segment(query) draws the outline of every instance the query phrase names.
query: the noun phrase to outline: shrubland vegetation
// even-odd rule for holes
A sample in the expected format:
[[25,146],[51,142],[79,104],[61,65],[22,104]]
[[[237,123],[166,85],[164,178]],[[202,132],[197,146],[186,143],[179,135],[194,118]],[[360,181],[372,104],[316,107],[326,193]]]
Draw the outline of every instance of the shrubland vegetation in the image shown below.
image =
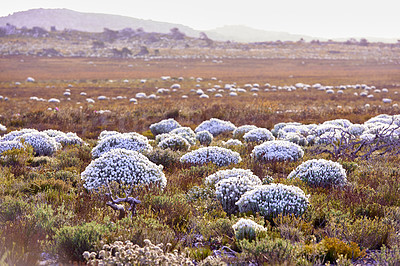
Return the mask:
[[[20,58],[0,59],[9,64],[1,76],[1,94],[9,99],[0,101],[0,122],[6,129],[0,142],[2,153],[0,159],[0,264],[33,265],[39,261],[69,263],[79,261],[93,264],[119,262],[148,265],[156,263],[213,265],[257,263],[311,265],[329,263],[344,265],[369,260],[382,263],[399,264],[400,202],[398,195],[400,174],[397,146],[380,146],[368,155],[370,144],[398,142],[398,69],[395,64],[375,66],[371,63],[361,63],[359,73],[354,61],[343,62],[327,72],[327,66],[338,62],[318,62],[323,70],[313,67],[308,68],[298,61],[280,62],[289,69],[278,69],[274,73],[268,64],[256,60],[238,61],[241,65],[218,64],[222,70],[200,61],[177,60],[152,62],[131,60],[147,72],[132,73],[121,71],[110,61],[94,60],[99,67],[98,73],[83,59],[50,59]],[[173,63],[189,67],[180,74],[163,79],[170,69],[164,66]],[[334,94],[311,86],[295,86],[297,82],[331,85]],[[53,76],[31,66],[46,62],[54,65]],[[29,68],[36,82],[25,82]],[[18,64],[24,65],[19,73],[8,74]],[[238,96],[229,96],[233,88],[245,88],[246,92],[236,90]],[[67,73],[74,62],[81,71]],[[198,89],[202,89],[210,98],[199,98]],[[364,84],[371,89],[356,88],[356,84]],[[155,97],[136,97],[141,92]],[[360,96],[364,90],[375,97]],[[289,78],[289,73],[298,73],[299,77]],[[108,68],[111,81],[104,79]],[[392,103],[384,103],[381,98],[390,98]],[[47,129],[78,133],[65,134]],[[66,80],[75,73],[79,78]],[[173,91],[174,84],[180,84],[180,88]],[[54,97],[61,102],[47,102]],[[250,72],[255,65],[261,69]],[[213,97],[218,92],[224,97]],[[28,128],[39,130],[17,131]]]

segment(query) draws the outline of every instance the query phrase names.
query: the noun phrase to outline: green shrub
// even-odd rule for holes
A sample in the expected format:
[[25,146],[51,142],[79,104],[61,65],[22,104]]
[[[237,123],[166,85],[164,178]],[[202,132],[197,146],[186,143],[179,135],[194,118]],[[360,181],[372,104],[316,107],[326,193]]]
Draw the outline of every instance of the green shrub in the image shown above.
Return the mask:
[[188,250],[188,254],[190,257],[191,258],[199,262],[203,260],[209,256],[212,255],[212,252],[209,247],[201,247],[197,248],[189,248]]
[[29,206],[27,202],[21,199],[15,198],[9,197],[11,196],[6,196],[0,203],[0,222],[14,221],[19,217],[25,215],[29,208]]
[[145,156],[152,162],[158,165],[163,165],[166,170],[179,166],[180,164],[179,160],[181,156],[181,154],[177,152],[175,152],[169,149],[165,149],[155,148],[153,150],[145,153]]
[[360,248],[356,243],[352,242],[348,244],[336,238],[330,238],[326,237],[318,244],[324,247],[326,251],[325,257],[325,261],[332,263],[335,263],[339,256],[340,255],[344,256],[346,258],[351,259],[355,259],[365,255],[365,252],[362,252]]
[[95,246],[102,238],[108,231],[108,228],[104,225],[99,224],[95,222],[90,222],[75,226],[64,226],[59,229],[55,232],[54,241],[54,248],[56,252],[59,256],[62,261],[83,261],[83,257],[82,255],[84,251],[93,251]]
[[262,238],[251,242],[245,239],[239,242],[239,246],[242,250],[246,260],[251,259],[255,261],[258,265],[262,265],[266,264],[271,265],[291,265],[296,260],[297,254],[296,248],[287,240],[281,239]]

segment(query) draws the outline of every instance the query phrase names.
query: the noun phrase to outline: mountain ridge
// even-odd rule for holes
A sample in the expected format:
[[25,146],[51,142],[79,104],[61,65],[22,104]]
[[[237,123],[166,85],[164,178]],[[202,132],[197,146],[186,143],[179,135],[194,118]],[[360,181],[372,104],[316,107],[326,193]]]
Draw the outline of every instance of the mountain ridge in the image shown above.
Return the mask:
[[[173,23],[142,19],[127,16],[108,14],[79,12],[64,8],[52,9],[39,8],[16,12],[7,16],[0,17],[0,26],[4,26],[8,23],[20,27],[26,27],[31,28],[36,26],[44,28],[48,31],[54,25],[58,30],[71,29],[89,32],[101,32],[106,28],[114,30],[120,30],[124,28],[132,28],[134,29],[141,28],[147,32],[169,33],[171,28],[177,28],[188,36],[193,37],[199,37],[201,32],[206,33],[208,37],[214,40],[221,41],[251,42],[282,41],[297,41],[301,39],[306,41],[317,40],[325,41],[327,38],[314,37],[301,34],[294,34],[286,32],[270,31],[263,30],[241,25],[228,25],[205,31],[197,30],[185,25]],[[371,37],[367,40],[373,41],[392,42],[397,42],[396,38],[377,38]],[[342,41],[350,38],[336,38],[332,40],[338,40]]]

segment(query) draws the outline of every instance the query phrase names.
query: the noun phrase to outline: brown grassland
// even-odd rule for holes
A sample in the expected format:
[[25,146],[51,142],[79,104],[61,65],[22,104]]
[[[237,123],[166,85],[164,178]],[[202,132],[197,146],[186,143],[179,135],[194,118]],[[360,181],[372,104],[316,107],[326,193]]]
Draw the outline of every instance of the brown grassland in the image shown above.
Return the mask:
[[[159,164],[163,164],[168,183],[164,191],[140,189],[134,193],[141,200],[135,217],[118,220],[116,211],[104,205],[107,199],[104,194],[87,192],[79,175],[92,160],[90,152],[102,130],[137,132],[153,139],[148,126],[165,118],[173,118],[182,125],[194,129],[203,121],[214,118],[230,121],[237,126],[249,124],[272,129],[275,124],[282,122],[321,123],[328,120],[343,118],[355,123],[363,123],[371,117],[381,114],[399,115],[400,93],[400,66],[395,63],[379,64],[375,61],[350,60],[266,59],[224,59],[219,63],[201,59],[151,59],[47,58],[20,56],[2,56],[0,60],[0,94],[10,99],[0,102],[0,124],[7,126],[7,132],[23,128],[48,129],[76,132],[89,145],[65,147],[50,157],[35,157],[31,150],[15,150],[0,158],[0,264],[33,265],[40,261],[69,263],[83,261],[82,253],[86,250],[99,252],[104,243],[129,240],[142,246],[147,238],[154,243],[168,243],[197,262],[208,266],[204,260],[216,250],[229,250],[234,257],[224,256],[214,259],[212,263],[291,265],[316,265],[326,263],[344,265],[371,262],[400,264],[400,197],[400,176],[398,155],[375,156],[368,160],[351,161],[344,157],[337,160],[346,168],[349,185],[344,188],[323,188],[311,187],[298,180],[289,180],[285,177],[302,162],[316,158],[333,159],[327,154],[317,154],[315,146],[305,147],[305,156],[299,162],[277,162],[257,163],[249,156],[254,146],[248,145],[237,149],[243,159],[235,168],[250,169],[263,180],[269,175],[278,183],[298,186],[310,195],[310,206],[301,217],[287,216],[265,219],[256,213],[226,215],[217,200],[208,194],[203,182],[205,177],[221,169],[231,169],[232,166],[219,168],[214,165],[192,166],[179,163],[182,152],[160,151],[152,157]],[[331,94],[313,89],[263,91],[266,82],[278,86],[293,85],[299,82],[312,85],[316,83],[332,86],[362,84],[389,89],[387,93],[376,93],[374,98],[355,96],[362,90],[348,89],[342,94]],[[260,83],[260,89],[256,98],[249,90],[239,96],[216,98],[210,93],[210,99],[201,99],[189,89],[196,89],[197,84],[205,91],[215,85],[233,84],[241,87],[248,83]],[[267,228],[267,235],[251,241],[237,239],[231,226],[241,217],[246,215]],[[183,87],[177,91],[162,94],[159,99],[138,99],[138,105],[129,102],[137,93],[156,94],[156,88],[169,88],[176,82]],[[33,96],[47,99],[58,98],[60,103],[39,102],[28,99]],[[214,138],[212,145],[219,145],[231,136],[225,135]],[[204,196],[195,198],[192,191],[196,185]],[[392,104],[383,104],[382,98],[392,98]],[[65,89],[70,89],[72,96],[62,96]],[[101,94],[110,98],[104,101],[96,100]],[[30,76],[36,78],[34,83],[24,82]],[[160,76],[171,76],[171,80],[163,81]],[[86,103],[86,98],[95,99],[95,103]],[[118,96],[125,96],[122,100],[111,99]],[[99,110],[111,110],[101,115]],[[178,82],[178,76],[185,79]],[[197,143],[192,149],[200,147]]]

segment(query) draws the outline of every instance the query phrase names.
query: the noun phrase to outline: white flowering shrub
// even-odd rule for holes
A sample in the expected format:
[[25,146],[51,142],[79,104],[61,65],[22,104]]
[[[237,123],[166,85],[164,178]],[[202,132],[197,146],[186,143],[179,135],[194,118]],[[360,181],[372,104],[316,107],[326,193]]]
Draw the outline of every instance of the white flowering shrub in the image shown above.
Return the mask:
[[306,138],[302,135],[298,133],[297,133],[289,132],[291,133],[286,133],[286,134],[283,139],[284,140],[297,144],[301,146],[307,146],[308,144],[308,142]]
[[225,142],[225,141],[222,142],[224,146],[229,147],[242,146],[243,144],[240,140],[236,139],[230,139]]
[[[83,254],[84,259],[86,259],[88,265],[165,265],[176,265],[193,266],[195,265],[192,260],[185,254],[179,254],[177,250],[171,251],[164,251],[165,247],[162,243],[157,245],[152,244],[150,240],[146,239],[143,241],[146,246],[142,247],[129,241],[121,242],[123,241],[116,241],[111,244],[105,244],[99,252],[93,252],[85,251]],[[172,245],[168,242],[165,248],[169,249]]]
[[91,162],[81,174],[81,177],[84,182],[84,187],[89,190],[96,189],[116,181],[120,185],[131,186],[146,185],[155,184],[163,188],[166,186],[167,181],[162,169],[163,167],[153,163],[145,156],[135,151],[123,149],[112,149]]
[[72,132],[67,132],[69,133],[63,133],[63,135],[56,136],[54,139],[59,143],[64,146],[73,145],[82,145],[84,142],[77,134]]
[[275,139],[275,138],[269,130],[264,128],[258,128],[256,129],[250,130],[249,132],[245,133],[243,137],[244,141],[249,142],[258,142],[271,141]]
[[0,156],[3,152],[8,151],[14,149],[21,149],[23,148],[23,144],[21,142],[17,141],[0,141]]
[[305,212],[309,203],[308,196],[298,187],[272,183],[273,184],[259,186],[243,194],[237,203],[240,212],[258,212],[267,219],[272,219],[280,214],[285,215],[292,214],[299,216]]
[[196,138],[200,143],[202,145],[206,146],[210,145],[213,139],[213,135],[208,131],[203,130],[205,131],[196,132]]
[[187,151],[190,147],[191,146],[188,141],[184,138],[178,135],[171,134],[168,138],[163,139],[162,141],[158,143],[158,147],[162,148],[163,149],[170,149],[176,151]]
[[272,161],[296,161],[303,157],[304,153],[303,149],[298,145],[294,143],[288,141],[280,140],[276,140],[274,141],[270,141],[266,142],[254,147],[252,153],[252,157],[257,161],[263,162]]
[[147,138],[143,136],[133,132],[134,133],[114,134],[102,139],[98,143],[92,150],[92,156],[95,158],[99,158],[102,154],[111,150],[121,148],[134,151],[143,152],[151,151],[153,149],[149,143]]
[[348,135],[347,134],[343,134],[342,136],[342,132],[338,131],[334,132],[327,132],[316,138],[315,141],[316,144],[330,144],[333,142],[338,142],[342,140],[342,137],[344,142],[346,138],[347,140]]
[[101,132],[98,138],[98,140],[101,140],[112,135],[122,134],[116,131],[109,131],[105,130]]
[[320,187],[341,187],[347,183],[347,179],[346,172],[342,166],[339,163],[328,160],[322,159],[313,159],[305,162],[300,165],[288,175],[288,179],[298,178],[302,180],[306,183],[311,186]]
[[218,166],[227,166],[231,164],[236,164],[242,161],[239,153],[224,148],[218,147],[204,147],[197,150],[188,153],[184,155],[180,158],[181,163],[186,163],[202,165],[208,163],[212,163]]
[[259,236],[265,234],[267,231],[267,229],[261,225],[249,219],[241,218],[232,226],[232,227],[234,231],[236,239],[239,240],[246,239],[250,241],[254,240]]
[[347,128],[347,132],[353,135],[354,136],[359,136],[363,134],[363,133],[366,129],[366,127],[364,125],[360,124],[355,124],[351,125],[351,126]]
[[32,131],[34,132],[24,134],[16,138],[17,141],[23,141],[24,143],[29,145],[33,147],[34,153],[39,156],[50,156],[58,150],[61,149],[61,144],[60,144],[54,140],[56,139],[50,137],[46,134],[42,132],[38,132]]
[[42,132],[46,134],[50,137],[54,138],[56,142],[57,142],[64,146],[71,145],[80,145],[84,142],[83,141],[76,133],[69,132],[67,133],[61,132],[63,131],[49,129]]
[[34,129],[25,129],[24,127],[24,129],[13,131],[10,132],[4,135],[0,140],[1,141],[8,141],[17,140],[15,139],[27,133],[35,132],[39,132],[38,130]]
[[7,129],[4,125],[0,124],[0,131],[7,131]]
[[213,174],[206,177],[205,182],[206,186],[214,187],[219,181],[235,177],[245,177],[251,181],[253,183],[257,183],[255,184],[261,183],[261,181],[259,177],[255,175],[254,174],[250,169],[246,169],[235,168],[231,169],[225,170],[220,170]]
[[173,134],[178,135],[186,139],[189,143],[189,144],[194,145],[196,144],[196,133],[189,127],[180,127],[171,131],[169,134]]
[[169,119],[165,119],[157,123],[155,123],[150,125],[150,129],[153,135],[156,136],[163,133],[168,133],[177,128],[181,127],[181,125],[175,120],[171,118]]
[[204,121],[198,126],[195,130],[196,133],[205,130],[211,133],[214,137],[220,134],[225,133],[231,132],[235,130],[236,126],[232,123],[230,121],[226,121],[215,118],[211,118],[210,120]]
[[273,130],[272,128],[271,133],[275,136],[277,136],[279,131],[283,128],[290,125],[297,126],[302,125],[301,123],[295,122],[280,122],[282,123],[275,124]]
[[336,125],[330,124],[321,124],[316,127],[313,132],[314,134],[315,135],[319,137],[320,136],[326,133],[333,133],[340,132],[345,129],[344,128],[344,127]]
[[370,124],[379,123],[388,124],[392,124],[393,122],[396,124],[398,124],[399,120],[399,117],[394,117],[390,115],[384,114],[380,114],[380,115],[373,117],[368,120],[364,123],[365,125]]
[[336,119],[334,120],[329,120],[324,122],[323,125],[326,125],[327,124],[341,127],[346,128],[350,127],[353,124],[347,119]]
[[254,129],[256,129],[259,127],[252,125],[242,125],[244,126],[237,127],[233,132],[233,137],[237,139],[241,138],[242,137],[248,132]]
[[216,183],[215,194],[217,198],[220,202],[224,211],[229,215],[238,212],[238,206],[235,204],[246,191],[252,190],[256,186],[261,184],[261,180],[257,180],[251,179],[246,176],[237,176],[223,179]]
[[167,133],[163,133],[158,135],[155,137],[155,143],[158,144],[164,140],[172,136],[171,134]]

